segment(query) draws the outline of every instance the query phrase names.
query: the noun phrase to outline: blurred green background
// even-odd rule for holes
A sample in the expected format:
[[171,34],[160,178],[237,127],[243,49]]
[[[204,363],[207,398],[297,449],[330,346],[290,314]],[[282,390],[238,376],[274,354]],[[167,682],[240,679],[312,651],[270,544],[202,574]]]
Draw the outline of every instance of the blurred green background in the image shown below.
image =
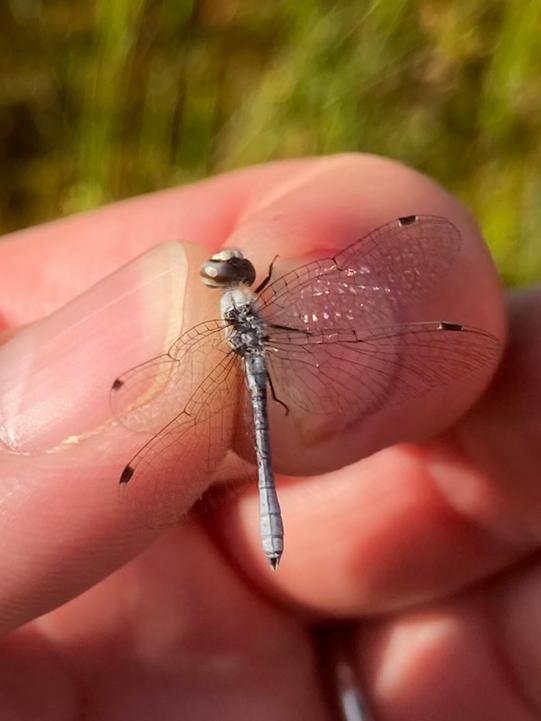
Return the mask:
[[142,192],[162,188],[254,162],[299,155],[358,150],[389,155],[426,172],[457,193],[477,217],[508,283],[541,278],[541,0],[347,0],[200,0],[3,0],[0,6],[0,120],[1,228],[4,232]]

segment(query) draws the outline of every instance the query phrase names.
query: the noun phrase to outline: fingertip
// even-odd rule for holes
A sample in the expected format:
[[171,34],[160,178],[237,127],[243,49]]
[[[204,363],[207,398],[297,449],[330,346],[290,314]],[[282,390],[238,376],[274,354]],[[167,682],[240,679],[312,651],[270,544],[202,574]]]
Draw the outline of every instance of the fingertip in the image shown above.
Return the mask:
[[290,177],[316,162],[312,159],[298,159],[265,164],[241,169],[199,182],[127,199],[90,211],[73,215],[4,236],[0,245],[0,325],[11,327],[27,323],[51,313],[106,276],[156,245],[172,239],[186,239],[207,249],[221,247],[238,222],[244,208],[277,184],[285,177]]

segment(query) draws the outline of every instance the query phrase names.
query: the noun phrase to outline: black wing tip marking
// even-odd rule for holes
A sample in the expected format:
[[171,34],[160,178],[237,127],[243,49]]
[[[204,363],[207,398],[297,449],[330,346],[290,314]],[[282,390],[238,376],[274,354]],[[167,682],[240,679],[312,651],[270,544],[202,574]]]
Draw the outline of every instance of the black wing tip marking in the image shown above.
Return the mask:
[[418,223],[419,216],[417,215],[409,215],[407,216],[403,216],[398,218],[398,221],[399,225],[404,226],[415,224],[417,221]]
[[458,228],[450,221],[446,218],[442,216],[427,214],[414,214],[406,216],[401,216],[375,228],[358,239],[335,254],[331,259],[337,264],[339,269],[342,269],[341,262],[344,262],[344,258],[364,242],[375,237],[383,231],[387,231],[393,229],[407,228],[408,226],[423,225],[446,226],[454,235],[454,252],[449,255],[449,261],[456,251],[457,251],[461,241],[461,234]]
[[438,330],[451,331],[462,331],[467,330],[463,324],[453,322],[445,321],[441,321],[438,326]]
[[124,469],[120,477],[119,483],[121,484],[125,484],[129,482],[133,475],[135,470],[132,466],[128,465],[124,468]]
[[117,391],[115,390],[119,390],[124,384],[124,380],[123,382],[120,378],[116,378],[112,385],[112,390]]
[[[432,223],[439,224],[443,223],[455,228],[457,227],[448,219],[442,216],[430,214],[413,214],[405,216],[400,216],[389,224],[397,222],[401,226],[405,226],[414,225],[420,223]],[[376,229],[376,231],[387,226],[383,225]]]

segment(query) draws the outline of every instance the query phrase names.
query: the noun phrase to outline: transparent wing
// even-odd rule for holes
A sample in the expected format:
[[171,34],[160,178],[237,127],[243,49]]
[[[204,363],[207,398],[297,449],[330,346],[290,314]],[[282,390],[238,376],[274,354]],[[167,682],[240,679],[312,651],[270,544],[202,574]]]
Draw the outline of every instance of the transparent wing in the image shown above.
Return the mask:
[[258,299],[258,312],[267,322],[292,328],[315,329],[361,329],[398,322],[400,310],[406,301],[421,298],[432,292],[451,265],[461,245],[461,237],[456,227],[443,217],[418,215],[400,218],[373,231],[331,258],[314,261],[283,275],[263,290]]
[[158,433],[145,444],[126,466],[120,478],[120,489],[129,510],[130,517],[137,526],[159,528],[177,523],[185,513],[209,486],[233,441],[242,390],[239,358],[231,350],[199,384],[183,409]]
[[340,417],[344,427],[387,404],[396,404],[419,396],[433,389],[476,374],[499,355],[500,343],[496,337],[480,329],[453,323],[433,321],[396,325],[359,333],[354,330],[336,332],[330,331],[303,333],[269,328],[268,349],[268,365],[278,398],[287,404],[313,414],[332,414]]
[[119,421],[128,428],[137,432],[156,433],[170,421],[185,406],[192,391],[217,363],[229,354],[231,348],[225,341],[224,331],[228,324],[220,319],[198,324],[180,336],[167,352],[129,370],[120,376],[113,382],[110,393],[110,403],[112,412]]
[[225,502],[230,502],[250,486],[256,490],[258,473],[255,446],[255,437],[253,415],[253,411],[247,387],[246,377],[244,372],[242,381],[244,388],[235,411],[236,417],[230,451],[216,470],[212,487],[203,496],[196,506],[196,511],[204,513],[214,510]]

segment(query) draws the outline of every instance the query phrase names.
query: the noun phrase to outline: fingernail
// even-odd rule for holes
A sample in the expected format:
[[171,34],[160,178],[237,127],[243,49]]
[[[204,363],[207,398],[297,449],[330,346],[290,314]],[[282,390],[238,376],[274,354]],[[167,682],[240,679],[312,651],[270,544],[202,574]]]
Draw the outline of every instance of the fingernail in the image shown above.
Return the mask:
[[176,241],[160,245],[121,268],[50,316],[26,328],[0,348],[0,441],[8,450],[21,453],[48,450],[69,439],[77,439],[110,419],[109,390],[115,377],[128,368],[162,352],[178,336],[182,323],[186,292],[191,275],[189,257],[191,251]]

